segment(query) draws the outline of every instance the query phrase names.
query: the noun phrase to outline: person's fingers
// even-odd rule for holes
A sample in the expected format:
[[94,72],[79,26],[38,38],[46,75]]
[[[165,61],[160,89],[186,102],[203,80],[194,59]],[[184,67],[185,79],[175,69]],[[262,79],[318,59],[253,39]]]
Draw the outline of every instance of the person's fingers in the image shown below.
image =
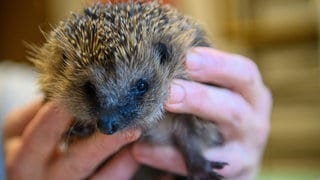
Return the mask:
[[211,120],[218,124],[225,137],[229,139],[230,135],[238,135],[239,131],[241,133],[249,129],[248,125],[252,124],[246,122],[251,119],[253,112],[249,104],[239,95],[227,89],[202,84],[183,80],[175,80],[171,85],[171,87],[169,99],[165,106],[168,111],[178,113],[190,113],[195,115],[203,119],[207,120]]
[[186,60],[186,65],[189,76],[194,80],[200,82],[209,83],[230,89],[235,91],[239,93],[244,96],[247,101],[251,103],[255,107],[257,102],[259,102],[258,98],[260,98],[262,91],[265,87],[262,81],[262,79],[256,64],[252,61],[244,57],[239,55],[231,54],[216,50],[211,48],[201,47],[197,47],[188,52]]
[[148,165],[155,168],[160,169],[178,174],[185,175],[186,175],[187,170],[183,158],[179,152],[173,148],[169,146],[154,146],[142,143],[138,143],[133,146],[133,155],[136,160],[141,163],[144,164]]
[[[229,164],[222,169],[214,170],[227,178],[238,177],[247,170],[254,168],[253,166],[258,166],[258,162],[255,161],[257,155],[251,154],[254,152],[246,152],[242,145],[235,143],[229,143],[224,146],[212,148],[204,152],[205,158],[211,161],[220,162],[225,162]],[[145,144],[136,144],[133,149],[133,154],[135,159],[139,162],[156,168],[175,173],[183,175],[186,175],[186,169],[184,161],[181,155],[178,151],[171,147],[167,146],[153,146]]]
[[219,147],[212,148],[204,152],[204,156],[209,160],[212,161],[225,162],[229,164],[222,169],[216,170],[216,172],[217,172],[228,179],[232,179],[236,177],[240,177],[245,174],[248,179],[248,173],[251,172],[257,172],[252,169],[254,169],[259,167],[259,159],[257,159],[257,157],[261,156],[253,153],[257,153],[256,151],[248,152],[249,151],[243,148],[246,146],[244,146],[238,142],[232,142],[234,143],[229,143],[223,146]]
[[22,135],[22,140],[23,144],[24,152],[27,153],[33,152],[33,154],[44,157],[50,156],[60,142],[63,134],[66,130],[69,125],[72,121],[72,117],[64,110],[62,108],[57,102],[48,102],[41,108],[34,118],[32,123],[29,123],[26,128]]
[[[21,144],[19,149],[16,153],[14,157],[8,165],[9,169],[13,169],[18,174],[31,174],[36,172],[34,171],[41,171],[37,168],[43,168],[47,162],[51,157],[52,153],[56,150],[56,147],[60,140],[63,133],[70,122],[71,117],[66,113],[62,110],[56,102],[48,102],[39,110],[33,119],[26,127],[22,135],[21,140]],[[32,162],[32,166],[29,166],[30,162]]]
[[42,98],[41,100],[40,98],[35,101],[31,103],[30,104],[14,110],[8,115],[4,124],[4,138],[6,139],[15,136],[20,136],[28,123],[31,121],[41,107],[42,103]]
[[125,148],[125,149],[118,153],[100,169],[97,173],[93,175],[90,179],[95,180],[103,180],[113,178],[111,179],[124,180],[130,179],[132,178],[139,167],[139,166],[138,162],[134,159],[129,148]]
[[85,178],[93,173],[96,168],[101,163],[107,158],[111,156],[116,152],[122,147],[127,144],[137,139],[140,135],[140,130],[130,130],[128,131],[113,135],[105,135],[101,133],[98,133],[84,140],[76,142],[67,149],[65,153],[61,154],[50,167],[50,177],[54,177],[56,179],[65,179],[68,177],[72,179],[81,179]]
[[[17,153],[17,152],[21,147],[21,141],[19,137],[14,137],[4,142],[4,147],[3,145],[5,155],[6,163],[6,164],[10,168],[13,163],[15,156]],[[10,170],[12,169],[8,168],[6,169],[12,171]]]

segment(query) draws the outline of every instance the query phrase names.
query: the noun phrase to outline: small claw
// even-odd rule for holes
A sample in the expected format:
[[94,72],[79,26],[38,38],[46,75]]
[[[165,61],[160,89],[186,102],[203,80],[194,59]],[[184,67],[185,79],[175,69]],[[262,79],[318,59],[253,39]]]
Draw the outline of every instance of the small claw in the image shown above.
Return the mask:
[[230,165],[228,163],[224,162],[216,162],[214,161],[210,163],[212,168],[217,169],[223,169],[226,165]]
[[224,177],[217,173],[213,171],[209,173],[195,175],[193,176],[189,176],[189,178],[187,179],[192,180],[222,180]]
[[224,178],[225,177],[221,175],[214,171],[216,169],[221,169],[225,167],[229,163],[222,162],[218,162],[205,160],[205,163],[202,165],[206,164],[205,166],[201,166],[203,167],[197,170],[199,171],[194,171],[194,172],[190,174],[189,179],[194,180],[220,180]]
[[215,172],[212,172],[215,174],[211,176],[211,178],[216,180],[220,180],[224,178],[225,177]]

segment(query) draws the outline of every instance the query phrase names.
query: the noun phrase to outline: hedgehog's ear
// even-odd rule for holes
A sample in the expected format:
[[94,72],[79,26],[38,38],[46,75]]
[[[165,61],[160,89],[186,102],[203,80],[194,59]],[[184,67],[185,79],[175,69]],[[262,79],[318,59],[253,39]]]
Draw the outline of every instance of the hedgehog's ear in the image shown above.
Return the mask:
[[159,42],[157,43],[155,43],[154,46],[156,52],[159,53],[160,60],[160,64],[165,64],[168,60],[170,55],[170,51],[168,47],[165,43]]

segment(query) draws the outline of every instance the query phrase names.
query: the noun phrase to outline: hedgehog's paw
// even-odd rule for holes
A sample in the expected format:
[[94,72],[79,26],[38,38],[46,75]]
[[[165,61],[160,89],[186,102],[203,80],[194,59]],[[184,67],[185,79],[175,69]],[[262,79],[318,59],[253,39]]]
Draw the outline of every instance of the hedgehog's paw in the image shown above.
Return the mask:
[[193,180],[219,180],[223,179],[223,176],[214,171],[216,169],[222,169],[228,164],[224,162],[219,162],[211,161],[203,159],[202,163],[197,164],[196,167],[190,167],[190,169],[188,179]]

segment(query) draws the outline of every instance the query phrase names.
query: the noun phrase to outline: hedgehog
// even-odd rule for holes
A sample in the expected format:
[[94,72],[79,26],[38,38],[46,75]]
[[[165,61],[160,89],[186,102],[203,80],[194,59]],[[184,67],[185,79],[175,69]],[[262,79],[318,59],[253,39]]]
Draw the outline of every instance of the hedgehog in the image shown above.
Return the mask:
[[[83,138],[97,132],[109,135],[130,129],[137,128],[142,130],[140,141],[157,145],[171,145],[181,152],[185,160],[189,179],[219,179],[224,178],[214,170],[222,169],[228,163],[209,161],[203,155],[204,150],[223,144],[223,139],[217,125],[190,114],[176,114],[168,112],[164,109],[164,104],[168,98],[170,83],[177,78],[191,81],[186,72],[183,60],[187,50],[196,46],[212,47],[204,30],[192,19],[181,14],[174,8],[156,1],[141,1],[136,2],[96,3],[91,6],[61,22],[46,35],[46,41],[42,46],[34,47],[29,59],[34,63],[40,74],[39,83],[47,101],[55,99],[60,102],[63,106],[74,118],[76,122],[69,131],[72,135]],[[140,176],[141,171],[138,171],[135,179],[154,179]]]

